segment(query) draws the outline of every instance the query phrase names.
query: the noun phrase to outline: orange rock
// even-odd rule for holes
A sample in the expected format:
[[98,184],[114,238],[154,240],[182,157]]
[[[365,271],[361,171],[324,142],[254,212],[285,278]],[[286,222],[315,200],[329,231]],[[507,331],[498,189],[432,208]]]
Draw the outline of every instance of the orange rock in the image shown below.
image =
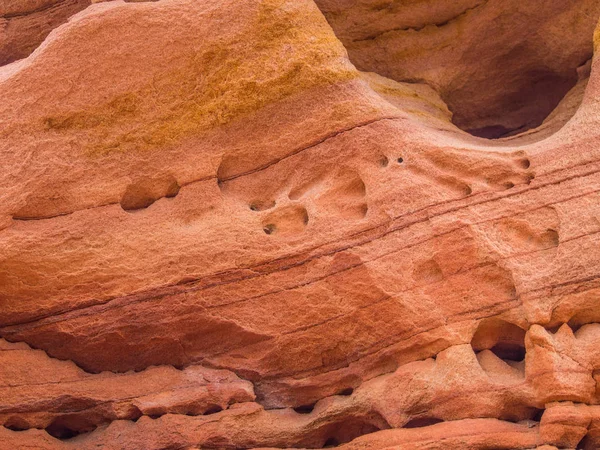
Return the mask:
[[53,29],[64,23],[72,16],[90,5],[90,0],[5,0],[0,7],[0,66],[7,64],[26,57],[34,51],[44,40]]
[[399,81],[410,80],[427,83],[439,92],[454,114],[453,120],[456,125],[477,135],[487,137],[501,137],[538,127],[579,80],[577,70],[590,59],[592,50],[591,36],[600,14],[600,5],[592,0],[581,1],[576,6],[555,0],[548,3],[509,1],[499,3],[482,0],[396,2],[391,0],[315,0],[348,50],[351,60],[361,70],[371,71]]
[[0,449],[324,448],[379,449],[600,448],[600,403],[600,62],[592,33],[600,14],[599,2],[532,2],[344,0],[197,0],[50,2],[20,1],[0,7],[5,23],[0,36],[0,122],[0,378]]

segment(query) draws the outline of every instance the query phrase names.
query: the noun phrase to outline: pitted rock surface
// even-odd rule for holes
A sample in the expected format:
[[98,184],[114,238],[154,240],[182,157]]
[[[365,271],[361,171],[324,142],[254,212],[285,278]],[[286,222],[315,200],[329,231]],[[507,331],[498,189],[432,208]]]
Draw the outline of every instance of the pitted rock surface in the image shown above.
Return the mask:
[[600,448],[600,32],[598,1],[521,1],[269,0],[49,1],[13,0],[0,7],[0,402],[0,449],[217,449],[221,448],[464,449]]

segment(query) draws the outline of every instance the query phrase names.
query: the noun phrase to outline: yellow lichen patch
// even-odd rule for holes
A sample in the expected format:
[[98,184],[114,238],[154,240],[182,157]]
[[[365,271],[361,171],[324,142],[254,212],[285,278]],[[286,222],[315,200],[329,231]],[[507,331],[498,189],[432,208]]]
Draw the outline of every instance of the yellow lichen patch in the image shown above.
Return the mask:
[[594,51],[596,54],[599,50],[600,52],[600,23],[599,23],[595,30],[594,37],[593,36],[594,47]]
[[44,118],[44,128],[56,132],[80,131],[87,144],[85,151],[89,154],[105,154],[116,151],[134,151],[158,147],[225,124],[299,92],[320,86],[337,83],[355,78],[359,75],[346,58],[346,52],[314,5],[303,1],[265,0],[260,4],[251,27],[252,32],[231,37],[226,41],[218,38],[205,44],[202,49],[185,55],[179,64],[164,71],[155,73],[151,84],[142,86],[135,92],[125,93],[95,108]]

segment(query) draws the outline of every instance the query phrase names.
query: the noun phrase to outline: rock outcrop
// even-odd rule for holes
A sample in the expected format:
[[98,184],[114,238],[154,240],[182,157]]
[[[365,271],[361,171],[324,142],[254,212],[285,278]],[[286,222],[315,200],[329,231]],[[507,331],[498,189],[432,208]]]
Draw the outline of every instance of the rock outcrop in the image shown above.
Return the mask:
[[53,29],[66,22],[71,16],[84,9],[91,4],[91,0],[5,0],[0,7],[0,66],[4,65],[29,56],[44,40]]
[[247,0],[74,1],[30,2],[22,0],[2,7],[4,45],[0,44],[0,151],[0,448],[71,449],[318,448],[338,446],[343,449],[600,449],[600,35],[598,2],[419,1]]
[[577,69],[585,65],[592,56],[591,36],[600,15],[600,4],[594,0],[573,2],[557,0],[538,2],[479,0],[464,0],[449,2],[426,0],[406,2],[395,0],[316,0],[349,52],[350,58],[360,70],[373,71],[395,80],[425,82],[436,89],[454,113],[453,122],[459,127],[479,136],[496,138],[518,133],[539,126],[578,81]]

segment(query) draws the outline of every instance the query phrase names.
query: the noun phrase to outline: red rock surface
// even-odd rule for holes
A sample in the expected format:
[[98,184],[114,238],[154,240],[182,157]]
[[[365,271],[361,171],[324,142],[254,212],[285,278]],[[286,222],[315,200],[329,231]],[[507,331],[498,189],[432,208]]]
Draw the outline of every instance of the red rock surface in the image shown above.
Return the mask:
[[0,99],[0,339],[0,449],[73,449],[314,448],[337,446],[343,449],[600,449],[600,27],[593,38],[600,11],[599,2],[317,0],[162,0],[155,2],[41,2],[14,0],[0,6]]

